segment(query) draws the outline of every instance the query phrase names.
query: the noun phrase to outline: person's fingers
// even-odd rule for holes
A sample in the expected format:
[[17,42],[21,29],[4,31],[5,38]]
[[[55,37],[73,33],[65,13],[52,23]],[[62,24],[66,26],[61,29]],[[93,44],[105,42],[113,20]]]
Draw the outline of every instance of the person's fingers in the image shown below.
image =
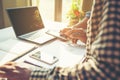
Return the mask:
[[17,63],[13,62],[9,62],[4,65],[15,65]]
[[3,71],[0,71],[0,78],[3,78],[7,76],[5,74],[7,73]]
[[72,43],[75,44],[76,44],[78,39],[72,39]]
[[72,31],[67,35],[70,35],[72,37],[81,37],[86,36],[86,33],[80,30],[74,31],[76,30]]
[[60,30],[60,35],[64,37],[66,37],[66,34],[64,34],[70,30],[72,29],[70,28],[65,28],[62,30]]
[[[0,71],[0,77],[4,78],[4,77],[9,79],[10,80],[24,80],[19,78],[22,76],[21,72],[22,73],[25,73],[25,70],[23,68],[16,66],[16,69],[12,70],[7,69],[4,67],[1,68],[5,71]],[[21,76],[19,76],[20,74]],[[16,75],[16,76],[15,77],[15,75]],[[25,75],[23,75],[23,76],[24,76]]]
[[3,71],[7,72],[12,70],[16,69],[15,66],[3,65],[4,66],[0,66],[0,70]]
[[0,71],[0,78],[7,78],[7,80],[24,80],[19,78],[18,77],[17,75],[16,77],[16,73],[14,73],[11,71],[6,72]]
[[67,36],[71,35],[71,34],[79,31],[73,29],[73,30],[66,31],[64,34]]
[[70,30],[64,33],[64,37],[69,40],[71,40],[71,34],[75,33],[74,32],[73,30]]
[[28,80],[29,76],[30,76],[31,70],[28,69],[24,67],[20,67],[22,66],[15,64],[17,65],[14,65],[10,63],[11,64],[6,64],[2,66],[0,66],[0,78],[6,78],[10,80]]
[[59,31],[62,32],[63,32],[63,33],[69,30],[71,30],[71,28],[65,28]]
[[29,69],[23,67],[17,66],[16,65],[16,69],[19,71],[25,71]]
[[5,72],[0,70],[0,74],[5,74]]

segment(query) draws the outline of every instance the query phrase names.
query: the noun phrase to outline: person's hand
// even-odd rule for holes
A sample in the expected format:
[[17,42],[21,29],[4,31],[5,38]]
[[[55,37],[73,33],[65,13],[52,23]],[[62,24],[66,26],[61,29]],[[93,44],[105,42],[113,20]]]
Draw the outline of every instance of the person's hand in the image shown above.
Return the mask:
[[76,44],[78,40],[82,41],[82,42],[86,43],[86,38],[87,40],[85,29],[86,31],[87,25],[87,21],[90,19],[86,17],[83,19],[83,20],[76,24],[71,27],[65,28],[64,29],[60,31],[60,35],[64,37],[69,40],[72,40],[72,43]]
[[13,62],[9,62],[11,63],[4,64],[3,66],[0,66],[0,78],[7,78],[9,80],[29,80],[30,75],[31,71],[26,68],[20,67],[21,66],[17,66],[17,64]]
[[76,44],[78,40],[82,41],[82,42],[86,43],[86,38],[87,40],[86,33],[82,28],[74,28],[74,29],[67,31],[66,34],[67,38],[72,41],[73,44]]
[[78,40],[82,41],[82,42],[86,43],[86,38],[87,40],[86,34],[84,29],[80,28],[64,28],[64,29],[60,31],[60,35],[66,38],[67,39],[72,41],[72,43],[76,44]]
[[60,36],[62,36],[66,38],[67,38],[68,35],[66,35],[67,32],[73,29],[69,27],[67,28],[63,28],[65,29],[60,30]]

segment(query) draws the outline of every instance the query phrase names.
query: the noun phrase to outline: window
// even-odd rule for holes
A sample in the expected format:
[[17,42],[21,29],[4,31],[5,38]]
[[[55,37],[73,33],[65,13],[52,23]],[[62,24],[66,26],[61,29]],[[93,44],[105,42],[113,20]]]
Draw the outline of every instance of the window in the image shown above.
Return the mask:
[[72,0],[63,0],[62,5],[62,22],[67,22],[66,14],[69,9],[72,2]]
[[45,20],[49,20],[54,21],[54,1],[56,0],[40,0],[40,2],[38,6],[42,17],[44,21]]
[[57,21],[66,22],[67,21],[66,18],[66,14],[69,8],[70,8],[70,3],[71,5],[72,0],[33,0],[32,3],[34,6],[35,4],[38,5],[41,15],[43,19],[44,20]]

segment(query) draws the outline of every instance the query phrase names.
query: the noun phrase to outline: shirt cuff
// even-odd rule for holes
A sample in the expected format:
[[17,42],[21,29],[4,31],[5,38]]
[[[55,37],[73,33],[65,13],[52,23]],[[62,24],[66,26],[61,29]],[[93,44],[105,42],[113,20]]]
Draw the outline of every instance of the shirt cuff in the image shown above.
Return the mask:
[[51,73],[54,69],[41,68],[40,69],[34,70],[31,72],[31,76],[30,76],[29,80],[46,80]]
[[91,12],[92,11],[90,11],[86,12],[85,18],[86,17],[90,18]]

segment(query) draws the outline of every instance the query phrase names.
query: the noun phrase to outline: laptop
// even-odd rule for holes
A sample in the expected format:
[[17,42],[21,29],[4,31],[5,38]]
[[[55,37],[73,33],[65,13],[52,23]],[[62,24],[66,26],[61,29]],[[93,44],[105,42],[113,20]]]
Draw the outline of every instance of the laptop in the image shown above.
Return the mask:
[[17,38],[31,42],[38,44],[43,44],[54,39],[55,39],[55,37],[50,35],[46,33],[48,31],[45,27],[41,16],[39,10],[36,6],[31,6],[33,7],[26,7],[12,8],[8,8],[6,9],[10,20],[13,28],[15,32]]

